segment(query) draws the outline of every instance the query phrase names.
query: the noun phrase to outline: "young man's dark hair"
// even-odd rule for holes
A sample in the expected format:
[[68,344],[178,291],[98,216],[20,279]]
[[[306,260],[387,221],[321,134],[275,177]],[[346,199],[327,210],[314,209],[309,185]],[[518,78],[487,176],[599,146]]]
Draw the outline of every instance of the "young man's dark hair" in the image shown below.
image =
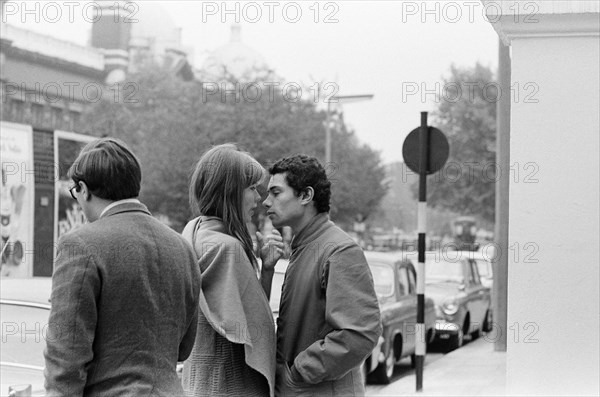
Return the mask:
[[79,192],[79,182],[84,181],[92,194],[102,199],[114,201],[138,197],[141,184],[141,169],[139,161],[129,149],[124,142],[114,138],[101,138],[86,145],[82,150],[77,159],[68,171],[68,177],[74,181]]
[[298,154],[280,159],[269,168],[269,173],[272,175],[281,173],[285,173],[285,179],[289,186],[293,188],[296,195],[304,192],[308,187],[312,187],[314,191],[314,195],[313,199],[317,213],[329,212],[330,208],[331,184],[327,176],[324,168],[316,158],[303,154]]

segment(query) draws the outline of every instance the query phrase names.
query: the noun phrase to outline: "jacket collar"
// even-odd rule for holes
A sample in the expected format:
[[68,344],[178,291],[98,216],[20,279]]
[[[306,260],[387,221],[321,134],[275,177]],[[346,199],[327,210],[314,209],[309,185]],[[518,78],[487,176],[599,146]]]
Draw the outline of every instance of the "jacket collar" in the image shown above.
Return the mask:
[[109,211],[109,210],[117,205],[124,203],[132,202],[133,203],[140,203],[140,201],[136,198],[132,198],[128,199],[125,199],[111,202],[111,203],[104,208],[100,215],[101,218],[103,214]]
[[221,218],[214,216],[205,216],[201,215],[191,220],[186,226],[183,233],[185,234],[185,229],[190,228],[190,235],[188,236],[191,241],[195,241],[195,236],[198,231],[210,231],[219,233],[228,234],[226,230],[225,226]]
[[197,229],[208,230],[225,234],[228,234],[226,230],[225,226],[221,218],[214,216],[201,216],[198,218]]
[[[212,232],[225,234],[235,238],[234,236],[231,236],[229,232],[227,232],[225,225],[221,218],[214,216],[200,216],[189,222],[196,222],[191,229],[191,234],[187,233],[184,229],[183,235],[188,238],[189,241],[196,241],[196,233],[200,232]],[[261,278],[260,277],[260,270],[259,270],[256,258],[250,262],[252,266],[257,273],[257,277]]]
[[312,218],[309,222],[299,233],[295,235],[291,243],[292,250],[304,245],[309,244],[318,238],[321,234],[323,230],[331,224],[328,213],[319,213]]
[[103,213],[99,219],[107,218],[107,217],[118,214],[128,212],[141,212],[146,214],[151,216],[151,214],[145,205],[141,203],[131,202],[125,202],[121,203],[118,203],[112,207],[108,209],[105,213]]

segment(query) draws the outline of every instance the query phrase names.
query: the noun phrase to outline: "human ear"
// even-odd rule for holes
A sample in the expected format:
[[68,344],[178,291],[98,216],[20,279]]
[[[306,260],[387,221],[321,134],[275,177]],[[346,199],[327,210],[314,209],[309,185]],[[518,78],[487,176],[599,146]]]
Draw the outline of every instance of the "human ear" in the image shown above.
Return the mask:
[[313,200],[314,196],[314,190],[313,188],[309,186],[301,193],[301,204],[305,205],[310,203]]
[[79,181],[79,183],[80,191],[85,201],[86,200],[87,201],[91,199],[91,193],[90,193],[86,183],[83,181]]

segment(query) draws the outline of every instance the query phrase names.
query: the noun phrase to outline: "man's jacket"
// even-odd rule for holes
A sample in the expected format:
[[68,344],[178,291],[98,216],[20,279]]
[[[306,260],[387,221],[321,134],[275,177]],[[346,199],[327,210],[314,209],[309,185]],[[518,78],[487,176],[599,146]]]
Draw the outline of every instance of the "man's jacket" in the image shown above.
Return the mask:
[[278,390],[280,395],[306,394],[339,396],[364,395],[363,377],[359,367],[373,349],[381,333],[379,306],[375,292],[371,273],[361,248],[346,234],[330,221],[327,214],[319,214],[295,236],[292,242],[292,254],[283,284],[277,330]]
[[200,273],[191,247],[181,236],[152,217],[144,205],[137,203],[121,203],[110,209],[96,221],[66,234],[60,239],[53,277],[50,320],[45,357],[46,388],[48,396],[180,396],[183,391],[176,372],[176,364],[189,356],[195,340],[200,288]]

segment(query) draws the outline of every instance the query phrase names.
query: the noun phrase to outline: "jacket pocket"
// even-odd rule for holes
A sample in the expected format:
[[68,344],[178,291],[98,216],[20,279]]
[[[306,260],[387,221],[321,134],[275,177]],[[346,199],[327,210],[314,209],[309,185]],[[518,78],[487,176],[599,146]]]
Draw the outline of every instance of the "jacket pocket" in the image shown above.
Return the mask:
[[292,377],[291,369],[289,365],[285,362],[284,365],[285,371],[284,380],[287,385],[288,386],[293,389],[301,388],[306,385],[304,381],[295,381]]

